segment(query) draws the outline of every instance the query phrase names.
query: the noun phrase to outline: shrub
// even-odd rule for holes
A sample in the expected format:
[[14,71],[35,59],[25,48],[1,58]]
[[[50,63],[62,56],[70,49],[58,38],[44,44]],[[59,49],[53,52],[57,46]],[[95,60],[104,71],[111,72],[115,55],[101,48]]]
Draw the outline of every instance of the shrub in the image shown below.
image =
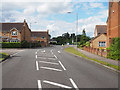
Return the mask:
[[2,48],[20,48],[21,47],[21,43],[19,42],[2,42],[1,45],[2,43]]
[[24,39],[21,43],[21,47],[24,48],[29,48],[29,43],[25,40]]
[[118,38],[113,38],[112,41],[110,48],[109,46],[110,51],[108,55],[108,59],[109,58],[116,60],[120,60],[120,37]]

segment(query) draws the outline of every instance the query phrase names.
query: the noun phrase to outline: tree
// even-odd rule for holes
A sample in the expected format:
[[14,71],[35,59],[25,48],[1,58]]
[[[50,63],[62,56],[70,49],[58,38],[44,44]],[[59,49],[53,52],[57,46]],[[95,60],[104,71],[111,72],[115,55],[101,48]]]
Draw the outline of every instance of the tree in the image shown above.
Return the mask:
[[86,36],[86,34],[85,27],[82,32],[82,35],[85,36]]

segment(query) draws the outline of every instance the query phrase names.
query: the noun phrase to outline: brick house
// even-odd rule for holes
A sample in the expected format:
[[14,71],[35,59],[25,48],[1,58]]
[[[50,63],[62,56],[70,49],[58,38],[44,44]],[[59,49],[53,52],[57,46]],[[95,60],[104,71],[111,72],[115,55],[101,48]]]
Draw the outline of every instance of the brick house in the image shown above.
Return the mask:
[[31,31],[28,26],[25,20],[24,21],[23,23],[0,23],[1,28],[0,29],[1,29],[0,32],[0,38],[1,38],[3,42],[22,42],[20,41],[25,40],[29,42],[30,42],[31,37],[30,39],[30,37]]
[[49,44],[49,31],[48,30],[46,31],[32,31],[31,34],[31,41],[34,42],[38,42],[38,40],[41,44],[41,46],[48,46]]
[[48,31],[49,33],[48,29],[47,31],[39,31],[35,32],[31,31],[27,23],[26,24],[26,20],[25,19],[23,23],[0,23],[0,37],[3,43],[4,42],[20,42],[24,40],[28,41],[29,42],[35,42],[40,41],[42,46],[48,46],[49,44],[49,35]]
[[107,23],[107,47],[109,47],[111,42],[112,38],[116,37],[120,37],[120,1],[118,2],[116,2],[113,0],[113,2],[110,2],[109,0],[109,9]]
[[94,38],[91,40],[90,41],[90,46],[93,48],[106,48],[107,34],[107,25],[96,25],[94,34]]

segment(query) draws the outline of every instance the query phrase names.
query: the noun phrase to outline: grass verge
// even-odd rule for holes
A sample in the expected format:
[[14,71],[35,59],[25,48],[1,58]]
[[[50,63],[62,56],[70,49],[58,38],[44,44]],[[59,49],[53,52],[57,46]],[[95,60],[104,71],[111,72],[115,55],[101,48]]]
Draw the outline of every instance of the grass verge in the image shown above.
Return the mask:
[[6,53],[0,53],[0,61],[7,57],[9,55]]
[[80,56],[85,58],[99,63],[113,68],[117,70],[119,70],[120,68],[119,66],[108,63],[100,60],[95,59],[88,57],[75,49],[76,48],[71,47],[70,47],[63,49],[67,52]]

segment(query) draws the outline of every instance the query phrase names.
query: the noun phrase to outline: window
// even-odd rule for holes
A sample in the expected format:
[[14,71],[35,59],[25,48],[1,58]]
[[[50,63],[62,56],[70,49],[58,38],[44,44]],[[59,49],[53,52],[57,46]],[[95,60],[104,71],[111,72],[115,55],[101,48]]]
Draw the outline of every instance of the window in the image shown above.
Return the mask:
[[46,37],[43,37],[45,36],[41,37],[43,39]]
[[99,47],[106,47],[106,42],[103,41],[102,43],[100,40],[99,45]]
[[34,36],[33,38],[36,39],[38,37]]
[[6,35],[6,32],[4,32],[4,35]]
[[17,35],[17,31],[13,31],[12,34],[12,36],[16,36]]

